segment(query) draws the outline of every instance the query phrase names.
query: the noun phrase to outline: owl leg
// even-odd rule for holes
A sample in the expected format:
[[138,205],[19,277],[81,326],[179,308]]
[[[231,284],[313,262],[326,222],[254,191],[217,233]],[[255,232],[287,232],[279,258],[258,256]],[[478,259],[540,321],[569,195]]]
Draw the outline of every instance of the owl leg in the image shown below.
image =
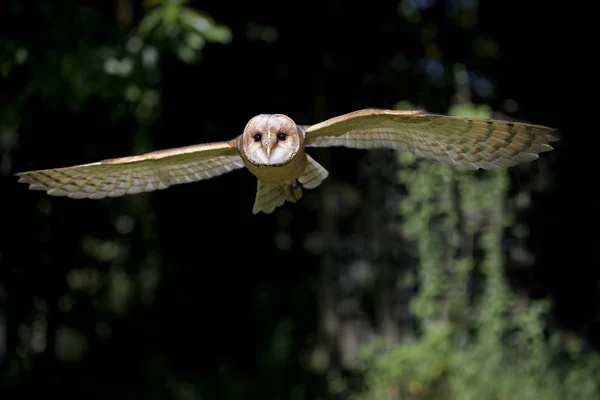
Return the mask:
[[256,214],[262,211],[268,214],[273,212],[275,208],[283,205],[285,201],[296,202],[302,197],[302,187],[310,189],[315,188],[321,184],[324,179],[328,177],[328,171],[313,159],[307,155],[307,165],[302,175],[296,180],[290,181],[282,185],[271,185],[263,183],[259,180],[257,186],[257,191],[255,201],[253,208],[253,213]]
[[311,157],[307,154],[307,165],[302,175],[296,180],[296,179],[283,186],[286,201],[295,202],[302,197],[302,187],[310,189],[314,188],[320,185],[324,179],[328,177],[328,171],[318,163]]
[[283,187],[285,195],[285,199],[288,201],[292,202],[296,202],[298,200],[302,197],[302,188],[298,182],[297,180],[293,180],[293,181],[287,184]]
[[302,175],[298,179],[302,186],[308,189],[312,189],[318,187],[322,182],[328,175],[328,171],[310,156],[306,154],[307,160],[307,165]]

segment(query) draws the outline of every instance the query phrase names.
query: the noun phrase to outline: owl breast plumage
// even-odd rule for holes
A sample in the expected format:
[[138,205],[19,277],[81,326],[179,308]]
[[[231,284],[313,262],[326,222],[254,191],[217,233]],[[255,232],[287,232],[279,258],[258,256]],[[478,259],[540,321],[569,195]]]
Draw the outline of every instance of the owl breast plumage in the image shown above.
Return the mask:
[[305,152],[306,147],[342,146],[361,149],[386,148],[408,151],[431,160],[470,169],[507,167],[537,159],[540,153],[552,150],[550,143],[556,140],[554,129],[543,126],[508,121],[453,117],[413,111],[367,109],[339,116],[311,126],[299,126],[290,118],[281,114],[259,114],[248,122],[242,134],[230,141],[202,144],[153,152],[137,156],[112,159],[75,166],[18,173],[19,182],[27,183],[34,190],[45,190],[49,195],[98,199],[163,189],[175,184],[188,183],[211,178],[245,166],[257,179],[258,183],[253,213],[263,212],[270,213],[287,201],[294,202],[302,197],[302,188],[314,189],[328,176],[328,171]]

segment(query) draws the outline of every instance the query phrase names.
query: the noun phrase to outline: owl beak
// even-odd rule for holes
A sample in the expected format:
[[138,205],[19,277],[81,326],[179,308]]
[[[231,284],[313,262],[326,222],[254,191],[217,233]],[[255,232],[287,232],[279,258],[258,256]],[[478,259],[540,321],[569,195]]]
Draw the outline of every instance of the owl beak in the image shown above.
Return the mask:
[[270,158],[270,156],[272,148],[270,145],[267,145],[266,148],[267,157]]

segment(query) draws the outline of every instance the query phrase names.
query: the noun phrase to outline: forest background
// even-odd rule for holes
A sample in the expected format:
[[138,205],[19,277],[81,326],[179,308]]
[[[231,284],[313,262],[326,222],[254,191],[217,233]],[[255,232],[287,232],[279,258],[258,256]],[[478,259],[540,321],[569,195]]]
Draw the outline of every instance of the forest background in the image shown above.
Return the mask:
[[[86,399],[600,399],[600,252],[598,244],[597,149],[593,104],[596,73],[586,11],[573,3],[533,1],[409,0],[356,3],[337,1],[306,1],[293,5],[263,2],[211,2],[170,0],[36,1],[5,0],[0,7],[0,179],[2,198],[0,257],[0,399],[21,398],[37,394]],[[251,215],[256,180],[245,170],[164,191],[97,201],[77,201],[28,191],[12,174],[23,171],[71,165],[190,144],[230,139],[241,133],[246,122],[258,113],[284,113],[300,124],[315,123],[340,114],[367,107],[424,109],[430,112],[520,120],[559,128],[561,141],[538,161],[506,170],[470,172],[425,161],[392,150],[312,149],[311,154],[331,172],[326,182],[295,204],[287,204],[270,215]]]

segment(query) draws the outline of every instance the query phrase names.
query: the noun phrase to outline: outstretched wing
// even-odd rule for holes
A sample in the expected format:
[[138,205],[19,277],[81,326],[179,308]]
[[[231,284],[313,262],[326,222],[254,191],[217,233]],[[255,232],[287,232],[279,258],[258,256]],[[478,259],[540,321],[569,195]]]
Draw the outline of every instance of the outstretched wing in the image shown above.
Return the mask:
[[31,190],[45,190],[49,195],[97,199],[157,190],[165,189],[171,185],[193,182],[214,177],[245,166],[233,142],[220,142],[196,145],[152,152],[143,155],[105,160],[99,162],[69,167],[26,172],[15,174],[20,178],[19,182],[28,183]]
[[377,148],[388,148],[409,151],[418,156],[445,163],[473,169],[481,168],[488,169],[513,166],[520,162],[532,161],[538,158],[539,153],[553,150],[549,143],[558,139],[551,134],[555,129],[537,125],[505,121],[455,117],[429,114],[419,111],[407,111],[366,109],[339,116],[311,126],[303,126],[306,133],[305,145],[312,147],[342,146],[362,149]]

